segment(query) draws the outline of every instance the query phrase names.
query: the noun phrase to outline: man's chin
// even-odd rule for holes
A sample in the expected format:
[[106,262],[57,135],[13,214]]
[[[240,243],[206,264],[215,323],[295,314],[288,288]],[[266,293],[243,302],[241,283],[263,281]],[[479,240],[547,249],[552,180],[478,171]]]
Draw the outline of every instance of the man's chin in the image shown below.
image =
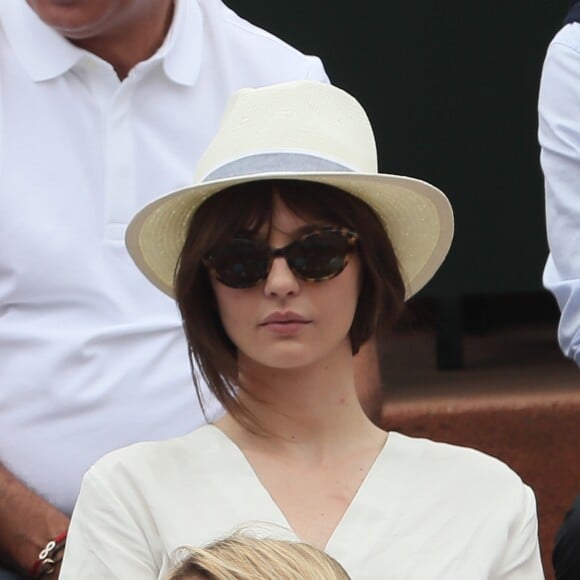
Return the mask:
[[44,23],[52,28],[62,35],[72,40],[89,38],[96,35],[103,22],[107,17],[108,4],[104,2],[87,2],[87,0],[26,0],[32,9]]

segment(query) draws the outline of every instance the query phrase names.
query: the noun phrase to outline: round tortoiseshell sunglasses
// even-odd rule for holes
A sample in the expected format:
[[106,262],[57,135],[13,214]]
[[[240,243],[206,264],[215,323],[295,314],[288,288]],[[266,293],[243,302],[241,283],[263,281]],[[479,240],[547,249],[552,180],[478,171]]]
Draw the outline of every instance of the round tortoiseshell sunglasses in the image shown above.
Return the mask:
[[301,279],[306,281],[319,282],[331,279],[337,276],[344,270],[355,247],[358,235],[346,228],[324,227],[309,232],[282,248],[271,249],[265,241],[251,238],[237,237],[224,246],[220,251],[209,255],[203,262],[218,281],[231,288],[251,288],[267,278],[275,258],[283,257],[294,274]]

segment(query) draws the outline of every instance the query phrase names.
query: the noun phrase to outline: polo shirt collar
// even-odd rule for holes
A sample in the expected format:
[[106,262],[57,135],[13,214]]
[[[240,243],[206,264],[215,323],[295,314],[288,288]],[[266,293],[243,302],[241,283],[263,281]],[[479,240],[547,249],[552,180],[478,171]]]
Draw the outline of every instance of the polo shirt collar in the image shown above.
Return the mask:
[[169,78],[175,82],[187,86],[193,86],[199,75],[201,67],[203,44],[203,20],[202,13],[197,0],[175,0],[175,10],[172,24],[164,43],[154,57],[162,58],[164,71]]
[[[24,0],[13,0],[5,5],[2,10],[3,23],[8,40],[31,79],[37,82],[53,79],[66,73],[87,56],[88,52],[75,46],[50,27],[43,23]],[[165,41],[157,52],[150,60],[162,60],[165,73],[170,79],[179,84],[192,86],[198,77],[201,66],[203,23],[201,10],[196,0],[175,0],[175,11],[172,25]]]
[[59,34],[41,21],[35,13],[24,0],[11,0],[3,8],[2,13],[6,36],[16,55],[31,78],[35,81],[43,81],[62,75],[76,64],[82,57],[84,52],[69,42]]

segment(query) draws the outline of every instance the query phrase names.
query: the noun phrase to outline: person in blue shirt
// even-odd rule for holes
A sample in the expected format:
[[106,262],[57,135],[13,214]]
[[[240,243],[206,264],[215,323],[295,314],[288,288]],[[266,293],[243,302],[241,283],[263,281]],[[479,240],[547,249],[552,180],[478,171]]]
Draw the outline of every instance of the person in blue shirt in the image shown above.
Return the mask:
[[[550,253],[544,271],[544,284],[554,295],[561,310],[558,338],[563,353],[580,365],[580,192],[578,188],[580,181],[580,0],[573,0],[561,28],[552,40],[547,51],[543,69],[538,103],[539,117],[539,140],[541,148],[541,163],[545,179],[546,209],[546,220]],[[556,536],[552,557],[556,580],[578,580],[580,576],[580,494],[568,512]]]

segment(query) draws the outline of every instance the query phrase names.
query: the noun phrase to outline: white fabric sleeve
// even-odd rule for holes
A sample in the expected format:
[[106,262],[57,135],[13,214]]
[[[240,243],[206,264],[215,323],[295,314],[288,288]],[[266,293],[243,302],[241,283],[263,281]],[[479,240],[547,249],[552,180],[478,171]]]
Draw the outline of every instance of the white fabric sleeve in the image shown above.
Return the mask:
[[507,548],[498,573],[494,578],[498,580],[545,580],[540,553],[538,535],[538,527],[535,497],[533,491],[526,485],[522,484],[521,504],[519,510],[518,516],[514,521],[514,525],[508,530]]
[[541,148],[541,163],[545,181],[547,235],[551,253],[544,271],[544,285],[555,297],[562,313],[558,333],[559,342],[563,353],[580,365],[580,24],[573,24],[565,27],[553,40],[547,52],[541,80],[538,105],[539,121],[539,140]]
[[154,563],[156,559],[149,548],[146,536],[136,520],[103,481],[94,472],[90,471],[83,478],[80,494],[72,516],[59,580],[127,580],[131,579],[146,580],[157,580],[159,573]]

